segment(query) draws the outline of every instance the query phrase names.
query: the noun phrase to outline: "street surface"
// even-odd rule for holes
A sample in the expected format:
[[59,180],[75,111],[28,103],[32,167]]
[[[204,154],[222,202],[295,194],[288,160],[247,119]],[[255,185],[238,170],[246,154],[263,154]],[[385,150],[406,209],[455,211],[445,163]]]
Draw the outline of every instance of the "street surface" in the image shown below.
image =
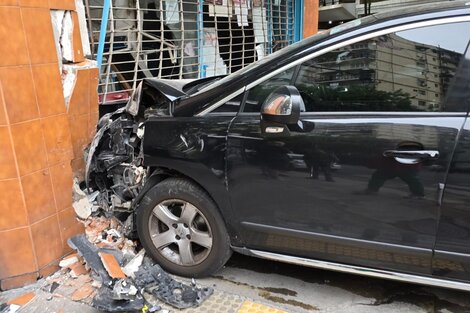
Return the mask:
[[[470,294],[452,290],[415,285],[310,268],[270,261],[234,254],[226,266],[213,277],[197,280],[197,284],[214,287],[215,292],[201,307],[194,309],[178,310],[165,305],[164,307],[172,312],[197,313],[237,313],[243,302],[250,301],[293,313],[317,312],[338,313],[459,313],[470,312]],[[76,313],[98,313],[100,312],[85,304],[73,301],[66,297],[54,297],[39,288],[45,283],[43,279],[36,284],[23,288],[0,293],[0,303],[33,290],[36,294],[36,298],[18,312],[37,313],[55,313],[59,312]]]
[[415,313],[426,312],[446,313],[451,312],[470,312],[470,294],[452,290],[422,286],[322,270],[275,262],[234,254],[226,267],[213,278],[200,280],[200,283],[216,285],[218,290],[234,293],[274,307],[280,308],[290,312],[310,312],[314,311],[323,312],[411,312]]

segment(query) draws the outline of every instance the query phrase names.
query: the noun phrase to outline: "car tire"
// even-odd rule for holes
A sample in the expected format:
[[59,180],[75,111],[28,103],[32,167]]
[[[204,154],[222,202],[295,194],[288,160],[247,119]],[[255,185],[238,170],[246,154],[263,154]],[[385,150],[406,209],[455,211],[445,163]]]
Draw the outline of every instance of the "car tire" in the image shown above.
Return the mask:
[[140,240],[148,255],[160,264],[166,270],[174,274],[189,277],[204,277],[212,274],[219,270],[231,256],[230,241],[226,230],[224,221],[215,203],[203,189],[190,181],[180,178],[169,178],[159,183],[148,191],[142,199],[137,210],[136,227]]

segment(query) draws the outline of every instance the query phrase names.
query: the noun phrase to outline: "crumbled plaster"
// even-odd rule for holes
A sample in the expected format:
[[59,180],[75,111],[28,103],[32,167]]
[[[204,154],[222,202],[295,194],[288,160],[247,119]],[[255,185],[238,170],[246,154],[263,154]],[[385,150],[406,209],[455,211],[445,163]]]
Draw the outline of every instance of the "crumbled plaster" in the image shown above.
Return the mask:
[[[64,97],[67,110],[69,106],[70,98],[73,92],[75,85],[77,70],[81,69],[96,68],[98,64],[94,61],[88,60],[77,64],[73,63],[74,54],[73,37],[74,24],[71,11],[61,10],[51,10],[51,17],[54,33],[56,46],[59,62],[60,70],[62,74],[62,81]],[[85,55],[90,55],[91,51],[89,46],[88,31],[86,27],[85,14],[85,10],[81,1],[77,0],[76,2],[77,12],[79,19],[79,25],[74,25],[80,27],[83,49]]]
[[73,39],[73,33],[74,25],[71,13],[70,11],[65,11],[64,18],[62,22],[62,30],[60,40],[60,44],[62,48],[62,59],[67,62],[73,63],[74,54]]
[[62,63],[72,63],[74,54],[73,49],[73,21],[71,11],[57,10],[51,10],[51,17],[56,38],[56,46],[58,50],[59,59],[61,59]]
[[62,25],[65,14],[65,10],[51,10],[51,20],[53,27],[53,31],[55,40],[54,40],[56,47],[59,63],[60,69],[62,66],[62,48],[60,43],[60,39],[62,34]]
[[84,193],[80,188],[79,183],[77,179],[74,179],[73,190],[73,200],[74,200],[72,205],[78,217],[82,219],[86,219],[91,215],[93,206],[91,202],[89,200],[87,194]]
[[71,13],[70,11],[60,10],[51,10],[51,19],[55,38],[56,48],[58,56],[60,69],[62,74],[63,91],[65,100],[66,108],[68,109],[69,100],[73,90],[76,76],[75,71],[66,68],[66,64],[67,64],[73,61],[73,44],[72,40],[73,36],[73,23]]
[[68,112],[69,107],[70,99],[75,85],[76,77],[76,70],[74,66],[72,65],[64,65],[62,71],[62,80],[63,90],[66,108]]
[[80,32],[82,44],[82,48],[85,56],[91,56],[91,51],[86,20],[85,9],[85,7],[83,3],[83,0],[76,0],[76,9],[78,17],[79,23]]

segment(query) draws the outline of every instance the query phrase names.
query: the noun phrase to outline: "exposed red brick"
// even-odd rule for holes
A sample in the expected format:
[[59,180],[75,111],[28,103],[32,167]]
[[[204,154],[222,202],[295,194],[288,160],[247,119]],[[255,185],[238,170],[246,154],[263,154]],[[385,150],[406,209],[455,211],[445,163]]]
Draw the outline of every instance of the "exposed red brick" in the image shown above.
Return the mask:
[[9,305],[14,304],[14,305],[23,306],[27,304],[34,299],[36,295],[35,294],[34,292],[30,292],[22,295],[9,301],[8,302]]
[[85,283],[82,287],[78,288],[72,295],[71,299],[74,301],[80,301],[85,299],[89,297],[93,293],[94,289],[90,283]]
[[126,276],[122,270],[118,262],[114,256],[114,255],[107,253],[100,252],[99,255],[103,264],[109,275],[113,278],[126,278]]

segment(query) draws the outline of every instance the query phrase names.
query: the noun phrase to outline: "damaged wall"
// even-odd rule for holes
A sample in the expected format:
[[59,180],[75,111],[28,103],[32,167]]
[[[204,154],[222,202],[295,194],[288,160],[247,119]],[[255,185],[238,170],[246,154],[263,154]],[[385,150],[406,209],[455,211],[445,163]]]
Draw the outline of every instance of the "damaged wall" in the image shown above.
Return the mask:
[[[72,182],[74,176],[83,176],[83,149],[93,136],[98,118],[97,71],[95,63],[85,59],[82,45],[75,0],[0,0],[0,42],[0,116],[0,187],[3,192],[0,201],[0,289],[5,290],[29,283],[58,269],[58,260],[71,251],[65,242],[70,236],[83,232],[83,227],[76,219],[72,204]],[[56,10],[68,11],[73,18],[72,41],[73,58],[64,60],[60,48],[60,29],[51,20],[51,12]],[[69,84],[65,88],[63,82],[67,77]],[[64,91],[70,97],[64,98]]]

